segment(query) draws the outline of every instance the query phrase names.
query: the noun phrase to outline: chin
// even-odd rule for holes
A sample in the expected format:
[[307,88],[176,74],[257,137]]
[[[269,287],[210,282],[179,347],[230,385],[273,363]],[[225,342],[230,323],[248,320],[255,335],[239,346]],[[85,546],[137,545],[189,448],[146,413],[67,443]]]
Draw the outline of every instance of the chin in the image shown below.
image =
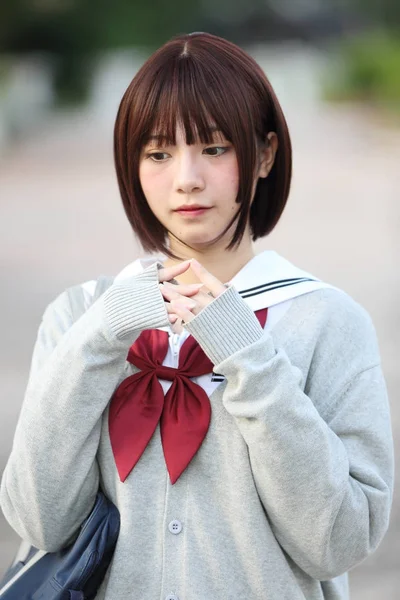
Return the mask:
[[189,236],[184,238],[180,238],[180,241],[184,244],[196,250],[204,249],[208,247],[213,243],[217,236],[204,235],[200,236]]
[[[190,247],[194,250],[202,250],[209,249],[211,245],[213,245],[218,237],[222,233],[223,229],[214,230],[206,225],[204,228],[198,228],[197,232],[193,229],[191,232],[187,227],[184,231],[176,231],[170,230],[170,238],[177,251],[180,244],[186,247]],[[225,245],[227,245],[231,239],[228,232],[218,243],[218,245],[223,244],[225,239]]]

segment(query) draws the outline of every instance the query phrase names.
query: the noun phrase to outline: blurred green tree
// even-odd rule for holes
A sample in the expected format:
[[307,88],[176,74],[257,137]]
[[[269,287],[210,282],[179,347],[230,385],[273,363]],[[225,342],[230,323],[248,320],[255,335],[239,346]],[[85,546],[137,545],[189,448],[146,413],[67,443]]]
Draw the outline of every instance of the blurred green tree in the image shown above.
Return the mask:
[[400,106],[400,4],[399,0],[346,0],[347,6],[356,11],[362,21],[363,27],[354,34],[340,41],[337,54],[338,62],[335,76],[327,75],[325,83],[325,94],[328,99],[337,100],[366,102],[370,105],[385,111],[390,111],[398,114]]
[[399,0],[347,0],[356,10],[361,15],[365,15],[372,25],[377,25],[384,26],[392,30],[400,29],[400,4]]
[[[154,0],[147,2],[140,0],[8,0],[4,0],[0,5],[0,53],[20,54],[29,53],[46,53],[54,63],[55,91],[60,102],[83,100],[90,88],[90,79],[94,60],[101,51],[138,46],[150,52],[177,33],[201,29],[225,36],[239,43],[301,37],[312,40],[318,31],[326,32],[327,9],[338,5],[337,0],[300,0],[294,4],[287,0],[220,0],[216,3],[212,0]],[[400,28],[400,0],[340,0],[340,10],[372,29],[386,27],[396,34]],[[324,24],[319,17],[324,13],[325,19]],[[335,36],[340,35],[340,31],[335,29]]]
[[135,0],[54,0],[14,0],[10,2],[3,2],[0,9],[0,53],[20,54],[25,53],[45,53],[54,59],[56,92],[61,101],[83,100],[88,90],[88,82],[93,59],[103,50],[137,46],[152,50],[174,35],[194,29],[199,12],[200,0],[175,0],[171,3],[165,0],[154,0],[147,2]]

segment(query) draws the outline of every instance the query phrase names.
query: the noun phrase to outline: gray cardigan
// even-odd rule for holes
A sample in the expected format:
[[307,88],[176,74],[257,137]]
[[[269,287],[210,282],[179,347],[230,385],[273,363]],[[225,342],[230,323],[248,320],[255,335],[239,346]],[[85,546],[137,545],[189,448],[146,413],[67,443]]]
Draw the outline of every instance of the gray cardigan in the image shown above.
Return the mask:
[[[201,448],[179,480],[172,486],[168,480],[158,428],[135,468],[123,484],[118,477],[108,435],[108,402],[117,385],[137,369],[126,362],[127,350],[142,330],[169,325],[155,263],[140,274],[113,285],[85,311],[80,286],[58,297],[45,312],[34,351],[30,377],[11,453],[1,481],[1,506],[8,521],[19,535],[41,549],[55,551],[68,543],[91,510],[99,484],[121,512],[121,529],[113,561],[96,600],[223,600],[243,598],[250,600],[335,600],[348,598],[346,572],[374,551],[388,527],[393,481],[393,448],[388,404],[374,329],[366,312],[343,292],[325,288],[296,298],[283,318],[268,333],[261,328],[256,316],[232,286],[186,325],[216,367],[215,371],[226,378],[211,395],[212,417],[210,428]],[[82,314],[76,321],[71,305],[71,298]]]

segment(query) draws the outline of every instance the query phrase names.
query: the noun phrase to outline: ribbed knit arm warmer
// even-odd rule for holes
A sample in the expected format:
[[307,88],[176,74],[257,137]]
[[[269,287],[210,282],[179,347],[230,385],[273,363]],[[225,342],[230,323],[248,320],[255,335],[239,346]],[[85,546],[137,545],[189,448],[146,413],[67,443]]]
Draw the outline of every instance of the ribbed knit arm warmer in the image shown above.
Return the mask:
[[63,547],[74,535],[94,504],[99,482],[99,476],[96,455],[99,443],[102,415],[122,375],[129,347],[144,329],[166,326],[169,322],[163,299],[158,287],[158,272],[156,263],[138,275],[113,285],[74,323],[66,291],[46,309],[38,335],[27,389],[15,434],[12,451],[2,477],[0,501],[5,517],[20,536],[40,549],[55,551]]
[[[376,548],[388,526],[393,484],[393,446],[386,389],[379,361],[379,355],[374,329],[365,311],[345,294],[335,291],[318,292],[320,300],[313,312],[298,309],[308,298],[299,298],[280,326],[268,333],[262,330],[254,314],[235,289],[230,287],[186,325],[215,365],[214,371],[225,376],[227,381],[222,400],[226,410],[235,417],[239,429],[248,447],[252,470],[258,491],[277,539],[292,559],[313,578],[327,580],[349,570]],[[305,354],[313,357],[311,364],[302,365],[301,358]],[[293,352],[293,363],[287,356]]]

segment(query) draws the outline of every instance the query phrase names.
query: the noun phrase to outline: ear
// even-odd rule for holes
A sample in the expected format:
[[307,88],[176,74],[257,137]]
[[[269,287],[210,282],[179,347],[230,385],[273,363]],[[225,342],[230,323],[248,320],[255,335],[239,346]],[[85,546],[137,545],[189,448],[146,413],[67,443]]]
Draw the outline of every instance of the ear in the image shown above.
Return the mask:
[[267,177],[271,170],[274,163],[276,154],[278,147],[278,140],[277,136],[275,132],[270,132],[267,136],[265,143],[260,151],[258,176],[263,178]]

